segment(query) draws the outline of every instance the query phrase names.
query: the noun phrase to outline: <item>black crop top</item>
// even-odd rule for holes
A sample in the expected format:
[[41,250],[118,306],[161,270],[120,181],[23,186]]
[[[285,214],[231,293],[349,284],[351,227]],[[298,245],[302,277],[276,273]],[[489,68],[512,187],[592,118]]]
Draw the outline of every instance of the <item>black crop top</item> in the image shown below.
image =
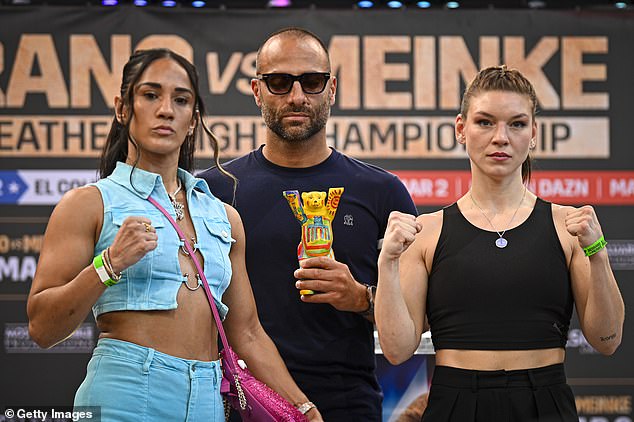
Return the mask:
[[573,303],[573,299],[569,274],[564,253],[557,235],[552,216],[551,204],[538,198],[535,206],[527,220],[518,227],[509,230],[503,235],[508,241],[506,248],[500,249],[495,244],[497,233],[479,229],[466,220],[455,203],[444,209],[442,229],[436,249],[429,279],[427,302],[427,313],[435,349],[504,350],[520,350],[565,347]]

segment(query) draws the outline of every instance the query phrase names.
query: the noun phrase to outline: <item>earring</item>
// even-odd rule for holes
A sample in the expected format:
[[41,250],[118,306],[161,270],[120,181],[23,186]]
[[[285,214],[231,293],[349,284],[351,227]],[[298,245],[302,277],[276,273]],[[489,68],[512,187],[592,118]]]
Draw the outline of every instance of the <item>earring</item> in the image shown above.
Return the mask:
[[536,143],[535,138],[532,138],[529,145],[530,149],[534,149],[536,147]]

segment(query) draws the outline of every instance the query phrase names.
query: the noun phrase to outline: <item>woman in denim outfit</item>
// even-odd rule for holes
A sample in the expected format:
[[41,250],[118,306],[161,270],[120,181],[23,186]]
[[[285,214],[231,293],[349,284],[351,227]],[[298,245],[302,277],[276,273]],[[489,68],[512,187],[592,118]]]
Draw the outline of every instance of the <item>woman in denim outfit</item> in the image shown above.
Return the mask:
[[[99,406],[102,421],[225,421],[219,383],[222,377],[218,359],[217,328],[195,267],[172,225],[146,198],[153,197],[170,213],[185,233],[203,267],[232,346],[248,364],[253,374],[298,406],[309,401],[293,381],[270,338],[261,328],[244,263],[244,230],[237,211],[212,196],[206,182],[191,175],[194,147],[206,135],[214,150],[214,159],[219,168],[217,140],[201,120],[206,113],[199,94],[197,70],[186,59],[167,49],[136,51],[124,68],[120,96],[115,97],[115,116],[101,159],[101,181],[68,192],[57,205],[49,222],[28,302],[29,328],[32,338],[42,347],[51,347],[71,335],[92,310],[101,334],[88,366],[86,378],[75,395],[75,406]],[[310,420],[322,420],[316,408],[306,413]]]

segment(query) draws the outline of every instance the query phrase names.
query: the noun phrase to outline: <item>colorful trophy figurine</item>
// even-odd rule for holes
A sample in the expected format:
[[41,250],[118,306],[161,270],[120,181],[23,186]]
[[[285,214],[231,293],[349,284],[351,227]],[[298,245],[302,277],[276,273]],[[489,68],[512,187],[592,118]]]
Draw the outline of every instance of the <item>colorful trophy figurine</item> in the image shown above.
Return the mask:
[[[332,248],[333,237],[332,224],[344,187],[329,188],[328,193],[315,191],[301,193],[302,204],[299,199],[299,194],[297,190],[283,192],[295,217],[302,224],[301,240],[298,246],[297,253],[299,261],[310,257],[327,256],[334,259]],[[313,290],[300,290],[300,295],[315,294]]]

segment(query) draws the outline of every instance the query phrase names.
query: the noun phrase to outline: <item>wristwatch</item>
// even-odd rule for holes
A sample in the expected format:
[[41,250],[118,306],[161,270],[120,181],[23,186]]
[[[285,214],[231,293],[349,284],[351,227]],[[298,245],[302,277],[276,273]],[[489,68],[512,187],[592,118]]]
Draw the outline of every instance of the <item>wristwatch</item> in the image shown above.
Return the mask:
[[296,405],[296,407],[299,411],[300,412],[305,415],[307,413],[312,409],[317,407],[316,406],[316,405],[310,401],[303,403]]
[[376,293],[377,286],[365,284],[364,285],[366,288],[366,299],[368,302],[368,307],[365,311],[359,312],[359,314],[365,317],[369,316],[373,316],[374,312],[374,300]]

